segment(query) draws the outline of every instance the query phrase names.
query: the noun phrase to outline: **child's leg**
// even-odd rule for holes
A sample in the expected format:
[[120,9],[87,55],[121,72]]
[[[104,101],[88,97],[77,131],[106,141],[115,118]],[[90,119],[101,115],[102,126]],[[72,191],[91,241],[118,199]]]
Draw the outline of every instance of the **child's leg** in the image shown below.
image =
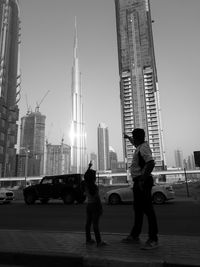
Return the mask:
[[92,216],[92,212],[91,212],[89,207],[87,205],[86,212],[86,217],[87,215],[85,228],[86,234],[86,242],[89,242],[91,239],[91,232]]
[[95,238],[98,245],[101,241],[101,236],[99,228],[99,224],[100,214],[99,212],[94,212],[92,218],[93,228],[95,236]]

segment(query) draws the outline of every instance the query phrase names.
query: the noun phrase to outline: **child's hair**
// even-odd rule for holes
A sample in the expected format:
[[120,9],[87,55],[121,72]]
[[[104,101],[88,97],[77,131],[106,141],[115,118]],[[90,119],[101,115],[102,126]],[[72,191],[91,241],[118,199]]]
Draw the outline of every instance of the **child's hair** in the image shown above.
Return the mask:
[[95,183],[96,179],[96,171],[91,169],[88,169],[85,174],[84,177],[85,182],[90,194],[93,195],[96,193],[97,189],[97,187]]

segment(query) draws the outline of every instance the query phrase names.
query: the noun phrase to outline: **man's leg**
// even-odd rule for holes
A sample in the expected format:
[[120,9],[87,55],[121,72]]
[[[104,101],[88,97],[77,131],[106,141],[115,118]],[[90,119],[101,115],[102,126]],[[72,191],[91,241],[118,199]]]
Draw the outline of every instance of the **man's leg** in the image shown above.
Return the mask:
[[131,231],[131,236],[134,238],[139,238],[139,236],[142,230],[143,219],[144,213],[143,214],[142,200],[142,196],[141,191],[139,187],[138,183],[135,183],[133,189],[133,194],[134,200],[133,204],[134,210],[134,225]]
[[147,215],[149,230],[148,235],[149,233],[149,239],[154,241],[158,241],[158,236],[157,238],[158,230],[157,221],[156,216],[153,205],[152,201],[151,192],[151,187],[147,187],[146,189],[145,187],[144,210],[145,214]]

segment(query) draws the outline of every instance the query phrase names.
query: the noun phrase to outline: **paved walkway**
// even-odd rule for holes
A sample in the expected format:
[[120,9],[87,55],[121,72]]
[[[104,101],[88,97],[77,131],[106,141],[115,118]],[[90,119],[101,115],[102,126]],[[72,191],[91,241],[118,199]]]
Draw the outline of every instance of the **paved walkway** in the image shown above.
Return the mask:
[[[98,248],[94,245],[90,246],[85,246],[85,237],[84,233],[70,232],[46,232],[23,230],[0,230],[0,266],[46,266],[51,267],[55,266],[80,267],[119,267],[134,266],[141,267],[143,266],[154,267],[166,266],[164,267],[175,266],[200,266],[200,237],[180,236],[159,236],[160,244],[159,248],[149,251],[144,251],[140,249],[140,245],[128,244],[121,243],[121,239],[126,236],[122,234],[103,234],[103,239],[109,243],[107,247]],[[142,241],[146,241],[146,236],[142,235],[141,237]]]

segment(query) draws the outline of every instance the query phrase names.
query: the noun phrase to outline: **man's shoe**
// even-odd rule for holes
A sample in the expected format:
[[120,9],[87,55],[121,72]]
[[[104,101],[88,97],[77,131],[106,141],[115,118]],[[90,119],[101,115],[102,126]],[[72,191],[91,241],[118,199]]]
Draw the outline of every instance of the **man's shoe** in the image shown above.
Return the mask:
[[157,248],[159,246],[158,241],[153,241],[155,240],[148,239],[143,247],[140,248],[143,250],[149,250]]
[[109,245],[104,241],[100,241],[102,242],[97,243],[97,247],[103,247]]
[[92,245],[97,242],[94,241],[96,240],[91,239],[91,240],[86,241],[86,245]]
[[126,243],[130,243],[139,244],[140,242],[140,241],[139,237],[134,237],[130,235],[125,238],[121,240],[123,241],[121,242]]

